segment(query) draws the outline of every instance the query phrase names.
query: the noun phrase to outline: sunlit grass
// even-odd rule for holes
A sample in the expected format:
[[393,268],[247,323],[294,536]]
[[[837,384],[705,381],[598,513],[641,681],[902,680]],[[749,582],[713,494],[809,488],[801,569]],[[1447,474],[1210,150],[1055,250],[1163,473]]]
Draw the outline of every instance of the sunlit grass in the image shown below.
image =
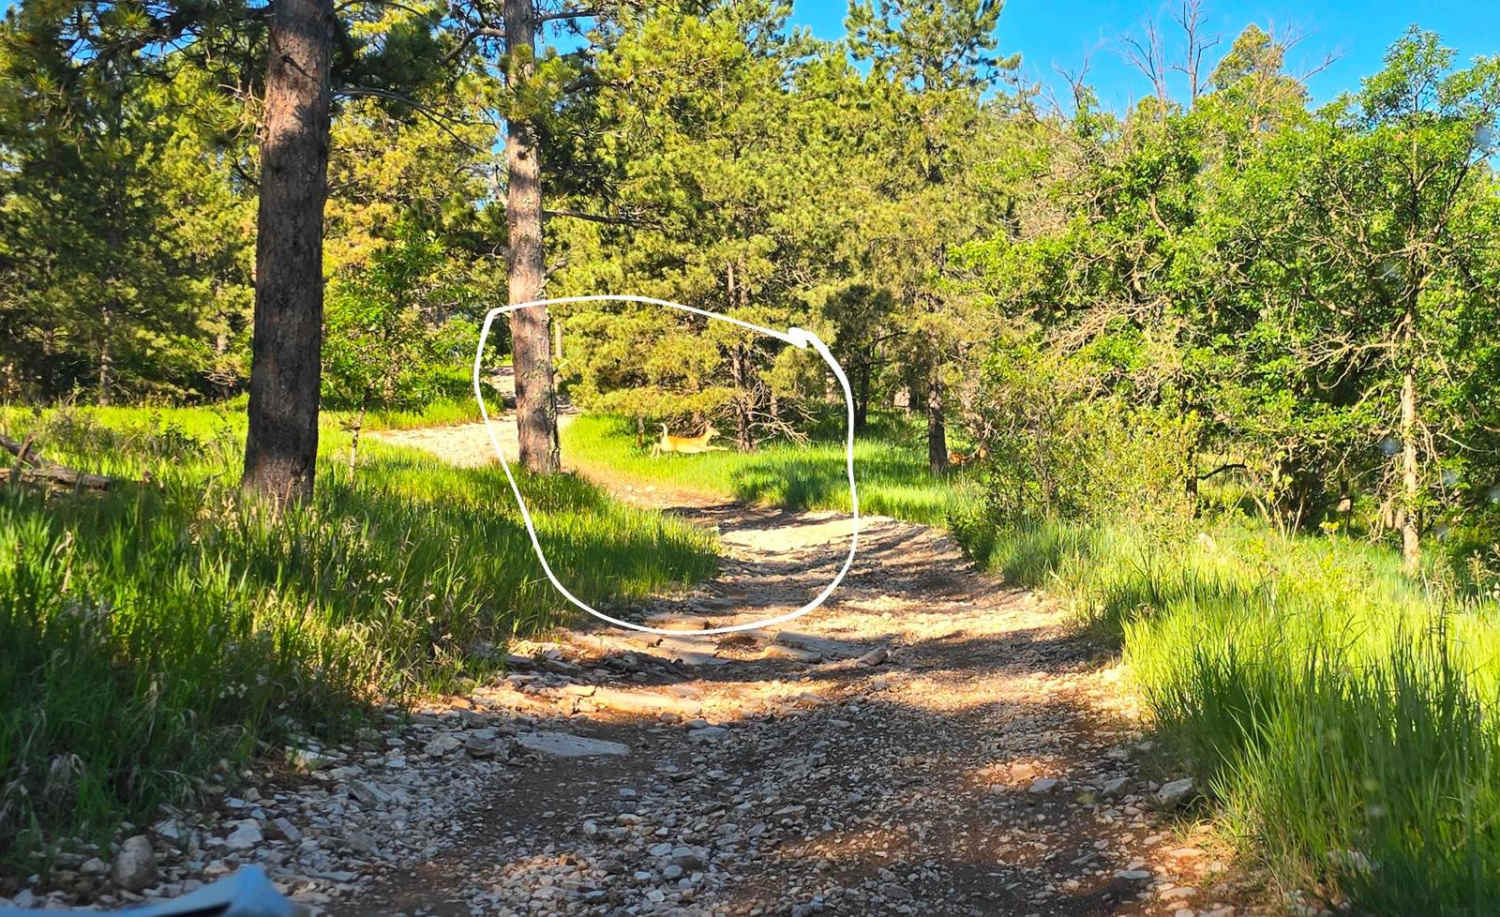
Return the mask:
[[1052,523],[1018,533],[960,524],[959,535],[992,567],[1020,584],[1042,586],[1068,599],[1083,623],[1123,640],[1124,654],[1162,733],[1193,763],[1224,809],[1227,829],[1283,883],[1349,901],[1360,914],[1487,914],[1500,907],[1500,728],[1495,718],[1500,672],[1500,608],[1463,599],[1440,585],[1407,581],[1393,551],[1343,538],[1281,537],[1247,520],[1210,525],[1202,535],[1166,534],[1153,528]]
[[[145,483],[124,485],[105,493],[44,495],[31,488],[0,487],[0,760],[0,850],[21,859],[39,850],[43,839],[77,831],[107,832],[123,813],[139,819],[209,776],[219,760],[240,761],[260,738],[291,730],[330,731],[357,718],[366,703],[436,690],[460,690],[495,667],[508,637],[554,625],[567,610],[541,573],[500,469],[457,469],[417,452],[371,443],[359,472],[350,474],[326,425],[316,498],[311,506],[273,514],[237,492],[244,423],[236,413],[206,409],[119,409],[36,414],[12,409],[0,417],[11,436],[34,431],[47,458]],[[553,568],[584,600],[602,604],[706,577],[717,562],[708,536],[655,513],[623,506],[574,476],[522,480]]]
[[[709,495],[792,509],[825,509],[847,512],[850,508],[844,446],[837,435],[816,438],[806,446],[779,444],[744,453],[729,451],[692,455],[650,456],[649,447],[637,448],[633,429],[621,419],[586,415],[576,418],[562,436],[566,459],[586,474],[606,474],[644,484],[664,484]],[[891,423],[855,440],[855,466],[861,511],[929,524],[944,524],[950,512],[974,495],[973,477],[963,472],[936,477],[928,471],[924,446],[899,435],[901,431]]]

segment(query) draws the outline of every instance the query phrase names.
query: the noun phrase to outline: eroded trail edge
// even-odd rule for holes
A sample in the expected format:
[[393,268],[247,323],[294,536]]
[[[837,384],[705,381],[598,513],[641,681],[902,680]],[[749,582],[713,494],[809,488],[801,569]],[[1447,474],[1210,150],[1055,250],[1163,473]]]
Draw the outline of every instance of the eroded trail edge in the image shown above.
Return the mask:
[[[360,884],[358,894],[328,902],[339,914],[903,914],[1235,914],[1222,853],[1180,808],[1192,795],[1147,766],[1136,702],[1111,651],[1071,629],[1060,606],[973,571],[949,536],[931,528],[877,517],[869,520],[851,577],[826,607],[784,628],[716,638],[666,638],[609,630],[574,630],[515,647],[509,676],[422,720],[441,741],[420,737],[465,785],[445,851],[407,859]],[[693,628],[767,616],[805,601],[840,563],[849,527],[837,514],[779,512],[674,495],[683,518],[717,530],[728,554],[717,580],[689,593],[615,609],[660,625]],[[465,427],[425,441],[470,455]],[[476,773],[464,740],[476,734],[487,758]],[[615,484],[626,499],[649,500],[653,494]]]

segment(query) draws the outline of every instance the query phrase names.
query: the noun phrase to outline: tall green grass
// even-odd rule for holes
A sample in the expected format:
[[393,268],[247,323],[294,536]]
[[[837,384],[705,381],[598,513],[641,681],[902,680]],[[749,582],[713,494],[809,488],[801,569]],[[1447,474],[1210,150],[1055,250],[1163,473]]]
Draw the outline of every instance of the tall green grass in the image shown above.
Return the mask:
[[[662,484],[716,496],[793,509],[827,509],[847,512],[850,507],[842,431],[816,437],[808,445],[776,444],[751,452],[724,451],[693,455],[650,456],[651,438],[643,449],[636,446],[634,430],[624,419],[586,414],[575,419],[562,435],[566,459],[586,474],[604,474],[645,484]],[[861,511],[929,524],[943,524],[951,512],[975,495],[975,481],[966,471],[938,477],[928,471],[925,450],[890,420],[855,441],[856,472]]]
[[[417,410],[384,409],[367,412],[363,425],[366,430],[389,429],[393,430],[410,429],[481,422],[482,418],[474,398],[470,396],[432,401]],[[347,411],[330,412],[330,417],[342,424],[353,420],[357,412]]]
[[[243,433],[235,415],[203,410],[10,412],[2,418],[13,434],[34,430],[47,457],[92,470],[152,481],[99,494],[46,494],[0,484],[0,731],[0,849],[13,859],[35,854],[50,839],[73,832],[106,833],[123,817],[147,818],[158,803],[193,791],[222,760],[241,761],[260,739],[295,731],[333,732],[357,719],[368,702],[464,686],[495,667],[506,638],[556,623],[566,609],[539,571],[504,475],[497,469],[457,469],[412,451],[371,444],[367,462],[353,476],[340,461],[323,462],[314,503],[277,514],[242,498],[235,487]],[[554,569],[584,599],[606,603],[702,578],[717,564],[708,536],[654,513],[625,507],[576,477],[523,478],[523,487]]]
[[1412,582],[1400,575],[1399,558],[1386,549],[1340,538],[1281,537],[1246,520],[1222,522],[1195,536],[1162,529],[1051,523],[1021,533],[960,524],[958,534],[989,566],[1022,583],[1046,587],[1067,598],[1085,623],[1122,640],[1127,661],[1164,736],[1190,759],[1222,808],[1228,827],[1279,881],[1370,914],[1490,914],[1500,911],[1500,724],[1495,717],[1500,675],[1500,631],[1496,605],[1463,598],[1437,581]]

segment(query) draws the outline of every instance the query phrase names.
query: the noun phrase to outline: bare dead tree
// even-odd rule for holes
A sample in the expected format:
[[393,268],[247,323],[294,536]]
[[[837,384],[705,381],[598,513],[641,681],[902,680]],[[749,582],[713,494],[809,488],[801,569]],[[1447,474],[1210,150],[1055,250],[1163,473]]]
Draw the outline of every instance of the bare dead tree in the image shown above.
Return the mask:
[[[1267,33],[1272,44],[1280,49],[1284,61],[1285,55],[1304,41],[1307,37],[1305,32],[1295,25],[1279,28],[1273,23],[1268,23]],[[1311,77],[1325,70],[1340,58],[1336,49],[1325,53],[1318,62],[1292,74],[1299,83],[1305,85]]]
[[[1053,71],[1067,83],[1072,100],[1073,113],[1076,117],[1081,111],[1092,93],[1086,81],[1091,65],[1093,50],[1085,54],[1078,68],[1072,71],[1054,64]],[[1061,115],[1061,107],[1053,96],[1051,100],[1054,109]]]
[[1122,54],[1125,60],[1147,77],[1159,102],[1165,108],[1169,99],[1167,79],[1168,66],[1162,33],[1155,21],[1149,20],[1144,25],[1145,35],[1141,37],[1127,35],[1122,38]]
[[1172,69],[1182,73],[1189,79],[1189,104],[1195,103],[1200,94],[1203,83],[1201,78],[1203,58],[1206,52],[1220,43],[1220,36],[1206,37],[1202,32],[1202,0],[1183,0],[1175,20],[1182,32],[1185,44],[1181,62],[1172,65]]

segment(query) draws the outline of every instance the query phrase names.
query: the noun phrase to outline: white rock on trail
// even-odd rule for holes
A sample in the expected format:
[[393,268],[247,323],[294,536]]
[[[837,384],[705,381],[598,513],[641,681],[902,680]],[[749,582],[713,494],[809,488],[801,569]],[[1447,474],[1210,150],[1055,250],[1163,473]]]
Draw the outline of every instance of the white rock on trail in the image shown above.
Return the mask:
[[117,885],[132,892],[138,892],[150,886],[156,879],[156,867],[155,858],[150,841],[143,835],[135,835],[124,841],[119,852],[115,858],[112,870],[112,877]]
[[628,746],[617,742],[589,738],[561,732],[537,732],[517,735],[516,743],[530,750],[559,757],[620,756],[628,754],[629,750]]
[[231,850],[245,850],[255,847],[263,842],[263,835],[257,822],[252,819],[245,819],[226,823],[235,826],[234,830],[226,837],[224,842]]

